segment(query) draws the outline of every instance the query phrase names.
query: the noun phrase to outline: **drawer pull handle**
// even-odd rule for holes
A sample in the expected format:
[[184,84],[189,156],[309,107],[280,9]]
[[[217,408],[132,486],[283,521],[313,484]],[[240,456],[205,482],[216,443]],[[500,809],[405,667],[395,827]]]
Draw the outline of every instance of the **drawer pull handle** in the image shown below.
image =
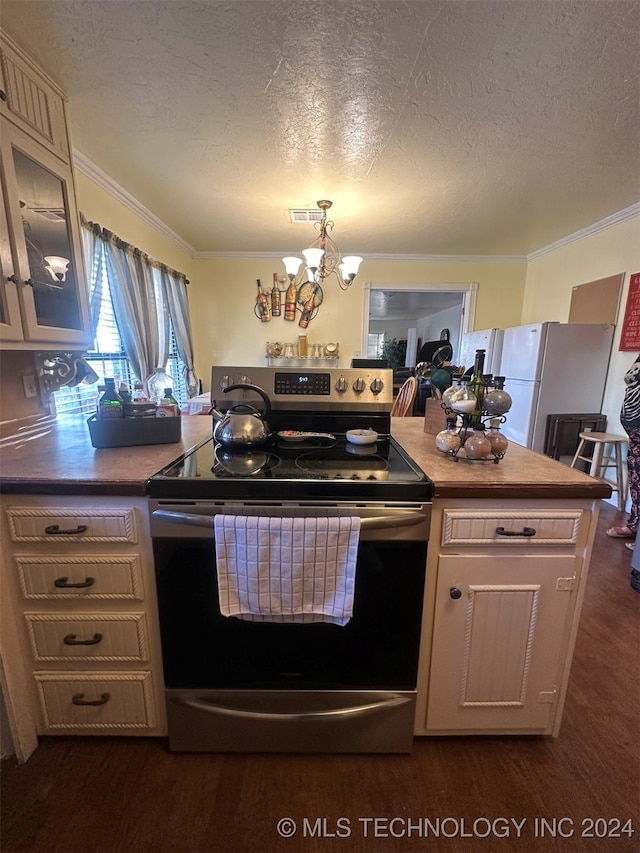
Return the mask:
[[87,525],[79,525],[74,529],[61,529],[59,525],[50,525],[45,528],[45,533],[48,535],[75,535],[83,533],[87,530]]
[[54,586],[58,588],[84,588],[91,587],[95,583],[95,579],[91,577],[86,578],[85,581],[73,583],[68,581],[68,577],[61,577],[54,580]]
[[72,702],[74,705],[85,706],[98,706],[106,704],[110,698],[110,694],[106,692],[101,694],[99,699],[89,700],[84,699],[84,693],[75,694],[72,698]]
[[99,633],[95,633],[93,639],[82,640],[78,640],[76,634],[69,634],[65,636],[63,640],[64,644],[69,645],[95,645],[102,641],[103,635]]
[[533,528],[524,526],[522,531],[518,531],[508,530],[503,527],[496,527],[496,533],[498,536],[517,537],[532,537],[536,535],[536,530]]

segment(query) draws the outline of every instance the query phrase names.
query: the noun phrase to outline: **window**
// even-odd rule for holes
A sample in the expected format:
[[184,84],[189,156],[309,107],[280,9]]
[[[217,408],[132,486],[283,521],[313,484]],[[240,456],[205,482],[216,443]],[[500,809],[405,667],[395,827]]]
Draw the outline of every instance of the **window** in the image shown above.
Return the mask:
[[[95,275],[101,275],[102,287],[102,295],[96,337],[90,350],[83,356],[99,376],[99,381],[91,385],[65,386],[53,394],[56,410],[60,414],[84,413],[91,414],[95,412],[105,377],[114,377],[117,388],[122,381],[133,391],[133,386],[137,380],[131,369],[121,338],[114,313],[104,261]],[[165,370],[174,379],[174,394],[180,405],[186,404],[188,397],[184,364],[178,355],[173,328],[170,324],[170,336],[169,357]]]
[[368,333],[367,359],[376,359],[381,357],[383,344],[384,344],[385,332],[380,332],[376,333]]

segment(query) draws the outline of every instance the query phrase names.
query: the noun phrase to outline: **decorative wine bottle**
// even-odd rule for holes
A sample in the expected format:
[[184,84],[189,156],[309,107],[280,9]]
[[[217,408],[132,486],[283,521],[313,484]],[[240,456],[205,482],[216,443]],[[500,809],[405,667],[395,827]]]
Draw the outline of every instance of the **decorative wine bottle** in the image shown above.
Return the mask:
[[295,320],[296,311],[297,291],[295,284],[292,280],[287,289],[285,296],[285,304],[284,319],[290,321]]
[[256,300],[257,312],[260,319],[264,322],[269,322],[271,318],[271,313],[268,299],[262,290],[260,279],[257,279],[257,286],[258,292]]
[[271,313],[273,317],[280,316],[281,314],[281,294],[278,286],[277,273],[273,273],[273,287],[271,293]]

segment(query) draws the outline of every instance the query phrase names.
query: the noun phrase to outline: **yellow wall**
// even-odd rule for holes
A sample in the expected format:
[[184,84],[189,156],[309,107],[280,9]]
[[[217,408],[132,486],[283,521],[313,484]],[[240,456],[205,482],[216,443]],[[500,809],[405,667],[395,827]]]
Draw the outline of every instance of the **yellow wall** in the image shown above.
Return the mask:
[[[185,273],[190,280],[189,301],[196,359],[196,369],[208,390],[211,363],[254,365],[264,364],[266,341],[296,341],[301,330],[296,322],[286,322],[283,316],[261,323],[254,313],[257,278],[270,289],[274,272],[284,273],[280,258],[250,259],[195,259],[132,210],[82,174],[77,174],[77,189],[79,208],[87,218],[98,223],[157,259]],[[324,300],[306,332],[309,343],[334,341],[340,344],[341,364],[348,365],[354,353],[361,351],[363,328],[363,282],[422,284],[478,283],[474,328],[502,327],[519,323],[523,304],[526,269],[525,262],[415,262],[364,261],[357,280],[348,291],[342,291],[335,280],[328,279],[324,287]]]
[[528,263],[522,322],[529,323],[547,320],[568,321],[572,287],[620,273],[626,274],[616,327],[602,411],[607,415],[609,431],[620,433],[619,412],[624,390],[622,377],[638,353],[620,352],[618,348],[628,289],[630,275],[640,271],[640,215],[532,260]]
[[[524,291],[525,263],[433,263],[364,261],[358,277],[349,290],[343,292],[334,277],[327,278],[323,286],[323,302],[307,330],[308,343],[334,341],[340,344],[340,365],[349,365],[354,353],[362,350],[363,318],[363,285],[365,281],[383,283],[433,284],[478,282],[475,328],[519,324]],[[194,261],[194,282],[189,290],[191,318],[195,343],[197,369],[207,389],[209,368],[212,363],[252,365],[264,364],[266,341],[295,342],[301,330],[296,322],[285,321],[283,316],[262,324],[254,314],[256,278],[270,289],[274,272],[283,273],[281,261],[274,259],[233,260],[227,259]]]
[[78,208],[88,219],[115,233],[119,237],[135,246],[153,258],[185,274],[190,280],[193,273],[193,262],[191,255],[182,250],[179,246],[127,206],[82,174],[76,171],[75,177]]
[[[339,341],[342,365],[348,365],[354,353],[361,351],[363,324],[363,283],[444,284],[478,282],[474,328],[500,327],[549,320],[567,322],[573,286],[622,272],[626,275],[603,409],[612,430],[619,430],[618,413],[622,396],[622,377],[635,354],[618,352],[618,343],[630,273],[640,271],[640,217],[636,217],[534,259],[529,262],[467,262],[365,261],[353,286],[345,293],[330,278],[325,283],[323,304],[307,330],[308,342]],[[189,299],[196,357],[196,368],[207,390],[211,363],[263,365],[266,340],[296,341],[300,330],[296,322],[286,322],[282,316],[262,324],[254,314],[256,278],[269,288],[274,272],[283,272],[278,258],[195,260],[175,243],[84,175],[76,174],[79,208],[84,214],[161,261],[185,273],[190,280]]]

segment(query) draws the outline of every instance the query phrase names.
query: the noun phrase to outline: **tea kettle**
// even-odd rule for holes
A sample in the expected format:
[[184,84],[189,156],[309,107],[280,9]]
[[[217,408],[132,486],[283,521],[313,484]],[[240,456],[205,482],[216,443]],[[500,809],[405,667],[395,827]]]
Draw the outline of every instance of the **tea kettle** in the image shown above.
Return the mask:
[[216,422],[213,432],[213,439],[225,447],[233,449],[249,449],[266,443],[271,438],[271,432],[268,424],[265,419],[271,411],[271,402],[266,393],[260,387],[249,384],[236,384],[224,388],[224,393],[240,389],[254,391],[261,397],[264,403],[263,410],[259,411],[252,406],[242,403],[234,405],[224,415],[213,406],[209,411]]

